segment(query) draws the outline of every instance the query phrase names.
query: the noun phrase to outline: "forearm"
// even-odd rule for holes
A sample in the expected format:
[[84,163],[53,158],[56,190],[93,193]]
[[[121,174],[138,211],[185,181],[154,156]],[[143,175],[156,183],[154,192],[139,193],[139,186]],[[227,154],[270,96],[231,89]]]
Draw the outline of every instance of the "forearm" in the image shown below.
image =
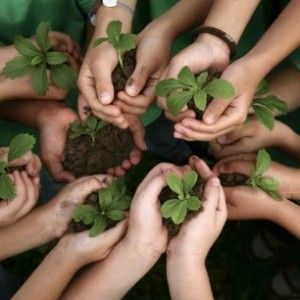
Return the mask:
[[272,25],[255,46],[243,59],[244,61],[252,66],[252,71],[262,78],[263,78],[280,62],[299,46],[300,42],[299,22],[300,8],[300,2],[297,0],[292,0]]
[[128,244],[125,239],[116,246],[104,261],[94,265],[73,282],[64,294],[63,299],[104,299],[108,299],[112,300],[117,299],[121,299],[127,292],[133,286],[144,276],[155,263],[158,260],[159,256],[153,258],[151,253],[145,248],[142,253],[136,248],[139,248]]
[[14,296],[12,299],[32,300],[33,299],[54,300],[58,299],[76,272],[80,267],[76,259],[65,255],[63,250],[56,246],[47,256],[44,260]]
[[194,299],[204,299],[202,300],[214,299],[213,296],[206,268],[204,261],[201,265],[197,262],[192,262],[190,257],[184,258],[176,258],[168,257],[167,264],[167,274],[168,282],[171,298],[175,300]]
[[41,207],[36,209],[14,224],[0,229],[0,260],[2,260],[39,246],[40,246],[52,240],[56,237],[54,231],[48,225],[47,220],[48,218],[45,209]]

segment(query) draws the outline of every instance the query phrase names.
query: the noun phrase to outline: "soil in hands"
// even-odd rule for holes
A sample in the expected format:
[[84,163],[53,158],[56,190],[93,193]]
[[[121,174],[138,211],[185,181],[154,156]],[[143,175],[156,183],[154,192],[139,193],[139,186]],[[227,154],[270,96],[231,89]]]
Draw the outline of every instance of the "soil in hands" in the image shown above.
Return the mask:
[[135,146],[131,131],[127,129],[126,130],[120,129],[112,125],[108,125],[98,131],[94,143],[89,135],[83,135],[72,140],[69,136],[67,139],[64,153],[65,159],[63,163],[65,169],[70,172],[76,177],[79,177],[96,174],[102,174],[106,173],[108,169],[121,165],[123,161],[129,158],[131,152]]
[[242,174],[237,173],[234,173],[230,174],[221,174],[219,177],[220,181],[222,186],[227,187],[233,187],[242,185],[246,185],[246,183],[249,178],[249,177]]
[[135,68],[136,64],[136,50],[134,49],[129,51],[128,51],[124,54],[123,61],[123,71],[119,65],[115,68],[112,74],[112,80],[115,92],[116,94],[120,91],[125,90],[125,87],[128,80],[132,74]]
[[[181,225],[187,222],[193,217],[197,215],[201,212],[202,208],[201,208],[197,211],[188,211],[185,220],[182,224],[178,225],[174,224],[171,219],[164,219],[164,223],[168,230],[170,238],[171,237],[173,237],[177,235],[180,229]],[[197,197],[202,201],[203,200],[204,184],[205,184],[204,180],[200,177],[198,177],[198,180],[196,184],[191,191],[189,195]],[[161,204],[161,205],[166,201],[172,199],[176,199],[178,195],[174,193],[170,188],[166,186],[162,191],[159,197]]]

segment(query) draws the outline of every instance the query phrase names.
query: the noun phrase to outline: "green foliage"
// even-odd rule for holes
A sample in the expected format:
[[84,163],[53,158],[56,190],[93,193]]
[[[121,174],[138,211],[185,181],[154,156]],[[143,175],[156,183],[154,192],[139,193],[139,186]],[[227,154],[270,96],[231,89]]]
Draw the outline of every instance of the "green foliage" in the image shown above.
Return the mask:
[[172,115],[177,116],[185,105],[187,105],[192,99],[196,107],[199,111],[204,111],[207,105],[208,96],[219,99],[228,99],[234,96],[234,88],[231,83],[225,80],[212,77],[206,71],[201,73],[196,77],[189,68],[186,66],[180,70],[177,80],[173,78],[160,81],[156,87],[156,95],[167,97],[167,105]]
[[259,188],[263,190],[273,198],[276,200],[282,200],[282,197],[278,190],[279,186],[279,184],[277,180],[270,176],[264,176],[264,174],[269,168],[271,164],[271,158],[267,151],[263,149],[258,151],[256,162],[251,172],[251,176],[247,182],[247,184],[253,187],[254,188]]
[[266,80],[263,80],[259,85],[256,92],[252,103],[252,107],[255,113],[256,118],[268,129],[271,130],[274,128],[275,119],[273,113],[277,111],[284,114],[288,112],[288,106],[286,102],[280,99],[274,95],[268,95],[269,90],[269,86]]
[[6,201],[14,199],[16,196],[16,189],[13,181],[9,175],[8,176],[9,170],[9,164],[23,155],[28,152],[31,151],[35,143],[35,138],[28,134],[19,134],[12,139],[9,146],[8,161],[0,161],[0,199],[6,200]]
[[94,44],[93,42],[93,47],[98,47],[101,43],[105,42],[109,42],[115,49],[117,53],[118,57],[118,61],[121,68],[123,71],[123,56],[125,52],[136,48],[136,42],[135,44],[136,35],[129,33],[125,33],[127,34],[122,33],[122,22],[116,20],[110,22],[107,27],[107,37],[102,37],[95,39]]
[[104,232],[107,227],[115,222],[120,221],[124,219],[126,215],[126,211],[129,207],[131,202],[131,198],[127,193],[126,187],[124,181],[120,179],[115,179],[112,183],[108,188],[103,188],[98,191],[98,200],[97,207],[89,204],[84,204],[77,207],[74,212],[73,216],[74,222],[81,222],[86,225],[90,225],[91,227],[89,233],[90,237],[94,237]]
[[94,143],[96,136],[97,132],[101,129],[108,125],[107,123],[103,121],[98,119],[94,116],[89,116],[85,122],[76,121],[71,124],[71,130],[70,139],[74,139],[81,136],[82,135],[87,135],[91,137],[93,143]]
[[165,201],[161,207],[161,211],[164,218],[168,219],[169,217],[176,225],[183,223],[188,212],[189,211],[198,211],[202,205],[201,200],[197,197],[189,195],[191,191],[196,184],[198,179],[198,174],[194,171],[190,171],[185,174],[183,178],[179,177],[174,173],[167,175],[166,179],[168,186],[171,190],[177,194],[177,198]]
[[[16,57],[7,63],[3,70],[5,76],[13,79],[30,74],[32,78],[32,88],[40,95],[45,95],[47,92],[51,81],[59,87],[65,89],[69,89],[76,86],[77,75],[74,71],[68,64],[68,56],[61,52],[52,51],[49,37],[50,27],[49,22],[41,22],[36,29],[36,44],[30,39],[25,38],[22,36],[16,36],[14,44],[20,55]],[[50,78],[48,75],[49,72]]]

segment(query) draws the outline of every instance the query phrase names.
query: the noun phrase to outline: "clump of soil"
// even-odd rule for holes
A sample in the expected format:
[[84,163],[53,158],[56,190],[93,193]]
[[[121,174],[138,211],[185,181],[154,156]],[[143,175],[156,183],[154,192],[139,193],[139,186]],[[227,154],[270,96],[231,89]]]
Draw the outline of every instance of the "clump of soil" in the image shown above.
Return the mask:
[[135,49],[128,51],[124,54],[123,61],[123,71],[119,65],[115,68],[112,74],[112,80],[115,92],[116,93],[125,89],[126,84],[128,80],[132,74],[135,68],[136,64],[136,50]]
[[[199,198],[201,200],[203,199],[204,185],[205,184],[204,180],[200,177],[198,177],[198,180],[196,184],[193,188],[190,193],[191,196],[195,196]],[[168,200],[177,198],[177,194],[175,194],[167,185],[161,192],[159,197],[161,204],[162,204]],[[178,225],[174,224],[171,219],[164,219],[164,223],[168,230],[170,236],[173,237],[177,235],[179,231],[182,224]],[[199,211],[188,211],[187,215],[183,224],[188,221],[193,217],[197,215],[201,211],[201,207]]]
[[249,177],[242,174],[236,173],[232,173],[234,174],[221,174],[219,177],[220,181],[222,186],[227,187],[233,187],[241,185],[246,185],[246,183],[249,178]]
[[93,142],[91,137],[87,135],[83,135],[73,139],[70,138],[70,132],[69,132],[65,147],[64,153],[65,159],[63,163],[65,169],[70,172],[76,177],[79,177],[96,174],[106,173],[108,169],[122,164],[122,162],[130,157],[130,153],[135,146],[131,131],[127,129],[126,130],[120,129],[110,124],[98,131],[94,143]]

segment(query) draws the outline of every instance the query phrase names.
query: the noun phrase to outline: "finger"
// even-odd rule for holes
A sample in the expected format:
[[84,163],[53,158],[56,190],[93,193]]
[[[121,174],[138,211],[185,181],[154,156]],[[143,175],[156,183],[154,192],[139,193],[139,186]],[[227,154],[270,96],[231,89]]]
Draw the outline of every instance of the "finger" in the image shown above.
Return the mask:
[[143,114],[146,110],[145,109],[133,106],[131,106],[121,101],[118,100],[114,102],[117,107],[123,112],[121,113],[136,115],[138,116]]
[[7,161],[8,159],[9,147],[0,147],[0,157],[1,161]]
[[144,140],[145,136],[145,130],[144,125],[143,125],[141,120],[139,119],[135,119],[134,121],[130,122],[129,127],[133,135],[133,138],[136,145],[140,150],[146,151],[148,149]]
[[165,114],[166,118],[175,122],[179,122],[186,118],[189,118],[196,119],[196,114],[193,110],[189,109],[189,110],[179,113],[176,117],[172,115],[169,111],[165,111]]
[[124,160],[122,164],[122,168],[126,170],[129,170],[132,166],[131,162],[129,161],[131,160]]
[[236,155],[242,153],[249,153],[254,151],[253,146],[253,140],[250,138],[242,138],[242,139],[233,144],[226,146],[223,147],[219,153],[219,157],[222,158],[224,157]]
[[141,94],[138,95],[133,97],[126,94],[126,93],[122,91],[118,93],[118,99],[122,100],[121,101],[126,103],[127,105],[143,109],[147,109],[149,105],[149,99],[143,95]]
[[189,158],[189,164],[204,180],[208,180],[209,178],[214,176],[214,174],[203,160],[200,159],[196,156],[194,155]]
[[40,182],[40,177],[35,177],[34,176],[33,181],[35,192],[36,201],[37,201],[39,197],[40,187],[41,187]]
[[211,101],[205,110],[203,116],[203,120],[206,124],[210,125],[215,123],[227,108],[230,104],[230,100],[226,99],[213,99],[215,100]]
[[149,66],[144,64],[138,56],[137,63],[137,64],[134,71],[132,75],[127,82],[125,89],[126,93],[130,96],[136,96],[141,92],[145,85],[153,70],[150,69]]
[[69,172],[65,170],[59,158],[55,157],[51,157],[45,161],[44,159],[44,161],[50,174],[54,179],[57,182],[71,182],[75,180],[75,177]]
[[18,167],[27,166],[25,165],[29,164],[33,157],[33,153],[30,151],[26,153],[19,158],[15,159],[14,161],[10,162],[9,166],[12,167]]
[[114,168],[114,172],[117,177],[123,177],[125,174],[125,170],[120,166],[118,166]]
[[217,172],[217,174],[229,174],[236,173],[243,174],[249,176],[253,167],[253,163],[249,161],[245,161],[237,160],[235,161],[227,162],[223,162],[217,163],[216,167],[214,169],[215,172]]
[[71,56],[72,55],[76,47],[76,45],[70,36],[66,34],[65,33],[52,31],[52,32],[49,33],[49,37],[51,42],[52,49],[53,48],[58,51],[64,52],[68,52]]
[[81,94],[80,94],[78,98],[77,103],[78,113],[81,121],[85,121],[89,116],[91,114],[91,110],[89,106],[89,104],[85,97]]
[[219,203],[220,195],[220,182],[218,178],[216,177],[211,177],[207,182],[205,186],[204,191],[203,197],[204,199],[203,204],[204,212],[211,213],[217,212],[216,211]]
[[245,124],[244,124],[237,128],[233,131],[225,135],[218,137],[217,142],[222,145],[226,145],[231,144],[237,141],[242,138],[247,137],[251,135],[250,128],[250,127]]
[[131,164],[136,165],[138,165],[140,163],[141,159],[141,154],[142,156],[141,150],[140,150],[137,148],[136,148],[132,151],[131,151],[130,155],[130,159],[129,157]]
[[227,208],[225,194],[222,186],[220,184],[219,191],[219,200],[217,210],[217,214],[218,216],[216,220],[218,224],[223,226],[227,218]]
[[26,185],[20,173],[21,172],[15,171],[12,174],[16,189],[16,195],[15,199],[8,204],[10,204],[9,206],[8,213],[12,214],[13,220],[14,220],[18,219],[16,218],[15,217],[18,211],[22,209],[23,205],[26,203],[27,195]]
[[41,161],[37,155],[33,154],[32,153],[32,158],[28,164],[27,164],[26,168],[26,172],[27,172],[29,176],[34,177],[38,176],[40,172],[42,166]]
[[192,139],[188,138],[188,137],[177,132],[174,132],[173,137],[174,135],[174,138],[178,139],[182,139],[186,141],[195,141]]
[[[108,105],[103,111],[101,108],[101,111],[92,109],[92,113],[98,118],[109,123],[111,123],[120,128],[125,129],[129,127],[128,122],[124,114],[121,113],[120,109],[115,106]],[[115,110],[116,108],[117,110],[117,111]]]

